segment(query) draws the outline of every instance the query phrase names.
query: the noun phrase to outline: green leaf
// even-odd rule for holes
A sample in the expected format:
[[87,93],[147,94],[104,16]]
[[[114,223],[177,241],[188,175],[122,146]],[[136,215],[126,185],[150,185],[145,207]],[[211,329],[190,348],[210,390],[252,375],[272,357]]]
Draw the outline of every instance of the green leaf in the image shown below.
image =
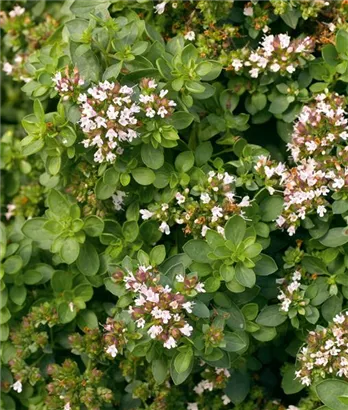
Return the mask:
[[63,244],[60,250],[60,256],[65,263],[70,264],[71,264],[76,261],[79,255],[80,251],[80,245],[74,237],[69,237],[65,240],[64,240]]
[[93,296],[93,287],[87,284],[81,284],[74,288],[74,294],[76,298],[79,298],[85,302],[89,301]]
[[193,167],[194,163],[194,156],[192,152],[190,151],[186,151],[181,153],[176,157],[175,162],[175,167],[178,172],[186,172],[190,170]]
[[336,227],[338,228],[333,228],[328,231],[325,236],[320,239],[319,238],[319,242],[325,246],[330,247],[336,247],[341,246],[347,243],[348,241],[348,228]]
[[224,390],[226,394],[232,402],[233,404],[237,405],[243,402],[248,394],[250,389],[250,381],[249,376],[246,372],[238,371],[233,370],[230,377],[228,380],[225,390]]
[[86,328],[91,329],[97,329],[99,326],[97,315],[91,310],[86,309],[78,313],[77,318],[77,324],[83,332]]
[[257,275],[262,276],[267,276],[277,271],[278,268],[274,260],[274,259],[269,256],[264,254],[260,254],[261,258],[261,259],[257,260],[255,264],[254,270]]
[[283,202],[284,202],[282,197],[274,195],[266,198],[260,203],[260,208],[262,220],[266,222],[270,222],[275,220],[281,213],[283,209]]
[[212,142],[207,141],[200,144],[196,149],[194,153],[197,166],[201,166],[207,163],[211,157],[213,153],[213,147],[211,143]]
[[86,233],[87,235],[92,237],[96,237],[100,236],[103,232],[104,228],[104,223],[102,219],[97,216],[93,215],[89,215],[84,221],[84,224],[83,229]]
[[294,365],[288,365],[286,370],[283,376],[281,386],[285,394],[289,395],[291,394],[295,394],[301,391],[305,386],[298,380],[300,379],[295,379],[295,371],[296,369]]
[[152,372],[155,380],[158,385],[162,384],[165,380],[166,380],[169,368],[168,363],[165,359],[154,359],[152,363]]
[[293,9],[295,10],[291,10],[285,13],[280,14],[280,16],[285,23],[290,27],[293,29],[296,29],[298,22],[298,21],[301,16],[301,12],[300,14],[299,10]]
[[100,262],[98,253],[95,247],[91,243],[87,242],[81,245],[79,255],[76,262],[78,268],[81,273],[87,276],[91,276],[95,275],[98,271],[100,266]]
[[161,264],[164,260],[166,256],[166,252],[165,247],[164,245],[158,245],[151,249],[149,257],[150,257],[150,264],[153,266],[157,266]]
[[163,166],[164,162],[164,159],[163,150],[161,147],[157,148],[155,148],[150,144],[143,144],[141,148],[141,157],[144,164],[148,167],[152,169],[158,169]]
[[47,198],[47,202],[51,212],[59,217],[64,218],[68,217],[70,214],[70,204],[64,195],[58,191],[54,189],[53,189],[51,190],[50,190]]
[[249,268],[248,268],[241,263],[237,263],[236,267],[235,268],[235,278],[238,282],[240,284],[248,288],[252,288],[255,285],[256,281],[256,276],[253,270]]
[[289,102],[287,97],[283,95],[279,95],[281,96],[277,96],[272,102],[269,108],[269,112],[273,113],[274,114],[280,114],[284,112],[288,108],[290,103]]
[[59,304],[58,309],[58,316],[61,323],[63,324],[71,322],[76,316],[76,309],[73,308],[73,309],[70,308],[69,303],[65,302],[63,302]]
[[211,250],[209,246],[204,240],[198,239],[192,239],[185,243],[183,247],[184,252],[194,261],[203,263],[207,263],[211,262],[207,255]]
[[15,304],[20,306],[21,305],[25,302],[27,294],[27,291],[25,286],[21,285],[22,286],[12,286],[9,293],[10,297],[10,298]]
[[265,306],[261,311],[256,320],[256,323],[264,326],[271,327],[275,327],[280,325],[286,321],[287,319],[287,315],[282,314],[279,310],[279,306],[277,305],[272,305],[268,306]]
[[43,276],[42,272],[41,272],[37,270],[29,270],[25,272],[24,277],[24,283],[28,285],[33,285],[40,282],[42,280]]
[[13,255],[6,259],[6,260],[3,265],[4,270],[6,274],[15,274],[18,272],[19,272],[23,265],[23,261],[21,257],[18,255]]
[[135,169],[131,172],[134,179],[138,184],[146,186],[151,185],[154,181],[156,177],[155,173],[150,169],[142,167]]
[[325,45],[322,50],[322,55],[325,62],[331,66],[336,66],[339,62],[338,58],[338,54],[334,45],[330,44]]
[[226,239],[230,240],[233,244],[238,245],[243,240],[246,230],[246,224],[245,220],[241,217],[237,215],[235,215],[229,219],[225,226],[225,235]]
[[192,309],[192,314],[200,318],[208,318],[210,317],[210,313],[208,307],[202,302],[198,300],[197,300],[195,304]]
[[336,48],[338,52],[338,53],[347,55],[348,53],[348,32],[344,29],[339,29],[336,35]]
[[5,307],[0,310],[0,325],[2,325],[6,323],[10,320],[11,316],[11,314],[8,308],[6,307]]
[[59,294],[60,293],[64,292],[66,290],[71,290],[72,286],[72,283],[73,275],[69,272],[59,270],[54,272],[52,277],[51,280],[51,286],[54,292]]
[[226,343],[226,347],[225,347],[221,349],[225,350],[229,352],[240,352],[245,349],[248,345],[247,341],[248,337],[245,332],[225,332],[225,337],[224,339]]
[[348,201],[346,200],[336,200],[338,201],[334,201],[332,205],[332,209],[334,214],[342,214],[348,211]]
[[193,364],[193,359],[191,362],[188,368],[184,372],[180,373],[177,372],[174,365],[175,357],[173,357],[170,364],[170,374],[173,381],[175,385],[179,385],[183,383],[187,378],[190,374],[192,370]]
[[191,347],[189,347],[177,354],[174,360],[174,366],[176,371],[180,374],[185,372],[190,367],[192,362],[193,362],[193,352]]
[[139,230],[138,223],[135,221],[127,221],[123,224],[122,228],[122,232],[124,237],[127,242],[134,242],[138,236],[139,234]]
[[116,79],[117,79],[121,70],[122,66],[122,62],[118,62],[118,63],[112,65],[106,68],[105,72],[103,74],[102,79],[103,81],[108,80],[111,78]]
[[114,185],[110,185],[104,182],[102,177],[97,182],[95,187],[95,191],[97,199],[104,200],[108,199],[109,198],[115,193],[116,189],[116,184]]
[[318,396],[321,401],[332,410],[347,410],[347,405],[341,402],[339,398],[340,396],[344,396],[348,395],[348,383],[342,380],[334,379],[327,379],[317,384],[315,388]]
[[106,11],[110,4],[110,0],[94,0],[91,2],[89,2],[85,0],[75,0],[70,7],[70,11],[77,17],[90,18],[90,13],[95,13],[96,11],[100,11],[104,10]]
[[181,130],[187,128],[192,122],[194,118],[195,117],[191,114],[187,112],[183,111],[176,111],[171,117],[172,124],[177,130]]

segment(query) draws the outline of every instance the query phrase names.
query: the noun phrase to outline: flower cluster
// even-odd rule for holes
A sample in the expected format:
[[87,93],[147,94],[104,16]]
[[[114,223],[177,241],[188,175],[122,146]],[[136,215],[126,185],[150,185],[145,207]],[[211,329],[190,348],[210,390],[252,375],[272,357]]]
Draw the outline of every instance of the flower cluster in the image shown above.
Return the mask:
[[[77,99],[78,104],[80,105],[81,117],[79,121],[82,130],[86,136],[82,143],[85,148],[96,146],[97,150],[94,154],[94,161],[98,163],[107,162],[111,163],[115,162],[117,155],[123,153],[122,143],[127,142],[131,142],[139,136],[137,131],[146,119],[161,119],[166,118],[172,114],[176,103],[166,98],[167,90],[157,91],[158,86],[154,80],[144,78],[139,84],[141,92],[137,102],[133,102],[134,94],[134,89],[126,85],[122,86],[116,82],[105,81],[89,88],[86,93],[80,93]],[[69,88],[67,84],[63,84],[67,92]]]
[[52,78],[53,83],[54,81],[55,86],[55,90],[62,96],[64,100],[76,99],[80,93],[81,88],[85,82],[80,76],[77,68],[75,67],[72,72],[67,66],[62,74],[62,72],[57,72]]
[[102,340],[102,335],[99,329],[97,328],[94,329],[84,328],[84,336],[79,333],[75,333],[69,336],[69,342],[71,346],[73,353],[78,354],[85,354],[91,359],[101,361],[105,355],[104,352]]
[[58,323],[58,315],[55,308],[47,302],[39,306],[34,306],[31,311],[27,316],[23,317],[21,325],[16,329],[12,331],[10,335],[12,343],[16,350],[16,354],[13,359],[10,360],[9,364],[16,381],[12,388],[19,392],[22,390],[22,385],[25,381],[29,381],[31,384],[35,384],[42,377],[38,368],[33,365],[27,365],[25,360],[40,350],[42,351],[47,346],[49,339],[48,333],[45,331],[38,331],[37,328],[41,325],[48,325],[50,328]]
[[104,403],[111,403],[113,396],[112,391],[102,386],[102,379],[103,373],[99,370],[95,368],[87,371],[81,375],[77,363],[67,358],[61,366],[56,364],[48,365],[47,372],[52,378],[52,382],[47,385],[48,395],[46,399],[46,403],[48,408],[60,410],[79,410],[83,404],[87,410],[100,410]]
[[[252,78],[258,78],[263,72],[278,73],[283,76],[293,74],[300,65],[303,60],[310,60],[314,58],[311,53],[314,51],[314,41],[310,36],[303,39],[297,39],[293,40],[286,34],[281,34],[277,35],[269,35],[264,37],[260,47],[254,51],[243,49],[236,51],[236,55],[232,58],[231,67],[236,73],[242,73],[244,67]],[[238,52],[240,56],[238,59]]]
[[22,81],[26,82],[30,81],[32,76],[27,70],[25,64],[32,53],[39,48],[40,48],[59,25],[58,21],[48,14],[45,15],[43,21],[39,23],[33,20],[25,8],[16,5],[13,9],[7,13],[4,11],[0,11],[0,27],[6,32],[6,45],[11,47],[13,55],[9,60],[4,62],[3,67],[3,71],[17,81]]
[[124,322],[115,320],[111,318],[107,318],[106,324],[104,326],[105,333],[103,339],[104,345],[104,349],[108,357],[115,358],[118,353],[123,354],[123,349],[127,342],[128,341],[127,336],[127,328]]
[[103,201],[97,199],[94,191],[94,187],[98,178],[98,171],[95,165],[85,161],[81,161],[75,165],[69,174],[69,179],[65,191],[74,197],[82,206],[82,211],[83,215],[87,216],[91,214],[95,214],[101,217],[105,216],[107,212],[105,204]]
[[268,7],[264,7],[259,3],[249,2],[245,3],[243,11],[245,18],[246,25],[257,31],[261,30],[266,34],[269,30],[268,24],[272,22]]
[[[168,285],[164,286],[160,284],[160,277],[152,267],[139,266],[136,273],[119,271],[115,273],[113,277],[116,282],[124,285],[128,292],[132,292],[134,299],[128,310],[138,329],[142,329],[151,339],[160,341],[166,349],[171,349],[177,346],[183,336],[189,337],[192,333],[193,329],[191,325],[186,321],[186,313],[192,313],[194,302],[187,300],[186,296],[194,296],[198,293],[205,292],[203,284],[199,282],[196,276],[187,277],[182,275],[177,275],[175,279],[175,291]],[[115,332],[113,321],[110,318],[105,327],[106,330],[114,335],[106,340],[106,352],[112,356],[115,357],[127,340],[123,335],[122,327]]]
[[283,286],[283,290],[280,291],[278,298],[281,302],[280,310],[285,312],[289,312],[290,308],[294,308],[297,310],[298,306],[302,307],[305,303],[303,299],[303,293],[301,290],[301,280],[302,276],[301,271],[297,270],[291,275],[290,281],[286,282],[284,278],[280,280]]
[[[201,372],[202,379],[193,389],[198,396],[197,403],[188,403],[187,410],[195,410],[199,409],[200,402],[204,400],[204,392],[211,392],[217,390],[221,390],[225,388],[227,382],[230,377],[230,373],[227,369],[221,368],[216,368],[206,367],[202,373]],[[225,394],[220,397],[222,405],[226,406],[231,403],[231,401],[228,396]]]
[[170,226],[176,224],[183,225],[183,232],[186,234],[191,234],[195,237],[205,237],[208,230],[212,228],[224,236],[224,230],[223,226],[228,218],[235,213],[244,217],[245,213],[243,209],[250,206],[250,199],[247,195],[238,202],[233,186],[236,177],[227,173],[218,173],[214,171],[209,171],[207,179],[202,186],[195,186],[191,191],[187,188],[181,192],[177,192],[171,203],[154,204],[150,209],[144,209],[140,210],[143,220],[150,219],[160,221],[159,230],[168,235],[170,234]]
[[348,132],[344,98],[336,94],[323,93],[316,96],[314,103],[308,106],[304,106],[295,125],[292,140],[288,145],[292,158],[296,162],[296,166],[289,168],[282,164],[264,157],[260,157],[255,167],[256,172],[264,179],[266,187],[272,195],[277,187],[283,189],[284,195],[284,209],[281,216],[277,220],[278,227],[286,228],[289,235],[293,235],[303,219],[309,214],[315,213],[320,217],[324,217],[330,204],[327,198],[330,193],[334,192],[344,196],[347,192],[348,180],[348,169],[346,165],[348,160],[348,148],[347,144]]
[[340,377],[348,379],[348,352],[347,348],[348,342],[348,311],[335,316],[332,323],[326,328],[322,328],[316,331],[309,332],[306,346],[303,347],[297,357],[299,363],[301,367],[296,373],[296,377],[300,379],[301,383],[308,386],[313,383],[316,379],[320,379],[328,377]]
[[299,10],[303,19],[306,20],[309,18],[314,18],[318,16],[322,9],[330,5],[330,2],[323,0],[314,0],[298,1],[270,0],[270,2],[273,7],[273,12],[277,15],[281,15],[292,11]]

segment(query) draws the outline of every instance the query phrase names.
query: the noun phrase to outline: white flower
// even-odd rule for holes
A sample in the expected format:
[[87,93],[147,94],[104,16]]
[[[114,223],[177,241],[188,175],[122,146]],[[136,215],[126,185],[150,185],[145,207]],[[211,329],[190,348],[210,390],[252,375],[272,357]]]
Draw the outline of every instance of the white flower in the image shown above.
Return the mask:
[[167,235],[171,234],[170,233],[170,228],[168,224],[164,221],[163,220],[159,228],[159,229],[161,232],[166,234]]
[[162,106],[158,109],[157,114],[162,118],[166,117],[165,116],[168,112],[165,107]]
[[107,353],[111,355],[111,357],[115,358],[118,352],[118,349],[117,349],[115,344],[112,345],[108,347],[107,346],[106,353]]
[[165,10],[166,2],[167,1],[164,1],[160,3],[155,6],[154,5],[155,11],[155,13],[162,14],[163,14],[164,10]]
[[194,302],[192,302],[188,301],[190,302],[185,302],[182,306],[188,313],[192,313],[192,307],[194,304]]
[[231,401],[227,395],[223,395],[221,398],[223,402],[224,405],[229,405],[227,404],[231,403]]
[[160,91],[159,97],[162,99],[167,95],[168,91],[169,90],[163,89]]
[[9,64],[11,63],[5,62],[3,65],[3,70],[6,74],[10,75],[12,73],[13,69],[13,65]]
[[184,203],[186,199],[185,196],[178,192],[177,192],[175,196],[176,199],[178,204],[180,204]]
[[241,199],[243,200],[239,203],[239,207],[246,207],[250,206],[250,200],[249,196],[245,196]]
[[71,410],[70,402],[67,402],[64,407],[64,410]]
[[278,72],[280,69],[280,65],[277,63],[275,63],[270,66],[271,71],[276,72]]
[[243,13],[246,16],[251,16],[249,17],[253,16],[253,8],[251,7],[245,7]]
[[145,324],[145,320],[142,318],[139,319],[135,321],[135,322],[138,328],[144,328]]
[[119,91],[122,94],[131,95],[133,94],[133,90],[132,88],[125,85],[121,87]]
[[211,200],[211,199],[208,193],[202,193],[200,196],[201,201],[205,204],[208,204]]
[[126,193],[122,191],[117,190],[116,193],[117,194],[112,195],[112,199],[115,209],[116,210],[118,211],[122,209],[123,202],[126,195]]
[[17,380],[12,386],[13,390],[17,392],[17,393],[21,393],[22,391],[22,384],[20,380]]
[[155,115],[156,113],[157,112],[150,107],[147,107],[146,110],[146,114],[145,112],[146,117],[151,118],[153,118]]
[[233,59],[231,64],[235,70],[235,71],[239,71],[243,66],[243,64],[242,60],[238,59]]
[[154,214],[154,213],[146,209],[141,209],[140,212],[141,215],[143,220],[147,220],[151,218]]
[[6,220],[8,220],[14,215],[13,211],[16,209],[16,205],[12,204],[8,204],[7,207],[7,213],[6,211],[5,216]]
[[156,84],[155,80],[151,79],[148,83],[148,88],[152,89],[156,89],[158,85]]
[[148,333],[151,339],[155,339],[156,337],[157,336],[162,333],[163,329],[162,326],[152,325],[154,326],[151,326],[147,333]]
[[184,282],[184,278],[185,279],[183,275],[179,274],[178,273],[175,278],[177,282],[181,283]]
[[296,71],[296,69],[291,63],[290,65],[286,67],[286,71],[290,73],[291,74]]
[[290,226],[287,230],[287,231],[289,235],[289,236],[293,236],[295,234],[296,230],[297,229],[293,226]]
[[192,325],[191,327],[188,323],[185,323],[184,327],[183,327],[179,329],[182,334],[188,337],[192,334],[193,329]]
[[20,16],[25,12],[25,8],[23,8],[17,5],[18,6],[15,6],[13,10],[9,12],[9,16],[12,18],[17,17],[15,16]]
[[250,70],[249,73],[252,78],[258,78],[259,73],[259,69],[258,68],[254,68]]
[[207,232],[209,229],[206,225],[203,225],[202,228],[201,233],[202,237],[205,237]]
[[184,36],[185,39],[191,41],[195,40],[195,33],[192,31],[188,31],[190,32],[187,32]]
[[212,217],[212,222],[216,222],[219,218],[223,217],[222,211],[224,210],[220,207],[214,206],[216,207],[213,207],[211,211],[213,216]]
[[199,410],[198,405],[197,403],[188,403],[187,408],[187,410]]
[[341,178],[336,178],[335,177],[334,182],[332,186],[334,188],[340,189],[341,188],[345,185],[345,181]]
[[317,212],[320,217],[323,217],[324,215],[327,211],[328,210],[324,207],[326,206],[320,205],[319,205],[317,209]]
[[204,284],[200,282],[195,286],[195,290],[199,293],[206,293],[206,290],[204,288]]
[[175,340],[171,335],[164,344],[164,347],[168,349],[174,348],[178,345],[177,344]]

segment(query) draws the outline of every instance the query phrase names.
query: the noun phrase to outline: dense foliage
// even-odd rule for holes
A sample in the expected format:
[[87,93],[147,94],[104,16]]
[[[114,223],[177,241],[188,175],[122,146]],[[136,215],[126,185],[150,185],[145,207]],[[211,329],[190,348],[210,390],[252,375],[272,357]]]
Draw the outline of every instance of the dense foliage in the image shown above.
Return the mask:
[[239,1],[66,0],[60,1],[3,1],[0,22],[2,33],[2,60],[1,211],[1,408],[8,410],[105,410],[109,409],[196,410],[348,410],[348,248],[348,115],[346,110],[348,74],[348,1],[301,0]]

